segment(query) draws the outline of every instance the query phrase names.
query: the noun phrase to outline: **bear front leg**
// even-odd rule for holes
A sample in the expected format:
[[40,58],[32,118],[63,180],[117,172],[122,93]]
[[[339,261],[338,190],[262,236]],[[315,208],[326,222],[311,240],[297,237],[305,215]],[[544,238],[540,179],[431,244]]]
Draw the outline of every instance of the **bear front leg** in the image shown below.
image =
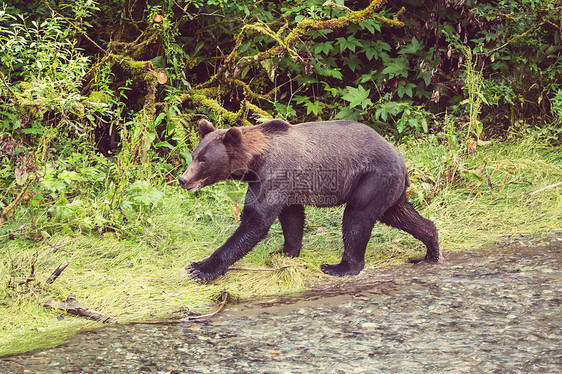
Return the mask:
[[201,281],[210,281],[221,275],[225,274],[229,267],[248,253],[265,237],[276,215],[261,215],[252,209],[245,208],[242,214],[241,224],[226,242],[209,257],[201,261],[192,263],[186,267],[194,279]]
[[350,276],[359,274],[364,266],[364,258],[367,244],[375,222],[365,213],[352,209],[348,205],[345,210],[342,225],[344,248],[344,252],[340,264],[335,265],[321,264],[321,270],[328,275],[337,276]]
[[282,227],[284,238],[284,245],[281,252],[277,251],[271,254],[282,254],[287,257],[299,257],[302,246],[302,241],[304,228],[305,214],[304,205],[291,205],[284,208],[279,215],[279,220]]

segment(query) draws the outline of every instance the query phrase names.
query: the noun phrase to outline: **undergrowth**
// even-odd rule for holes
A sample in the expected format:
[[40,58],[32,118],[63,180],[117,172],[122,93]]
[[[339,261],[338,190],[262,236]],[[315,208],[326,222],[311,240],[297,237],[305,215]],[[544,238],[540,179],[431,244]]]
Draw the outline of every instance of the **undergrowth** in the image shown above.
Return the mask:
[[[238,299],[249,299],[260,296],[301,291],[312,284],[343,281],[320,273],[320,263],[338,263],[343,249],[340,228],[343,208],[316,209],[308,207],[302,255],[295,260],[268,254],[282,248],[283,238],[279,222],[273,225],[267,238],[235,266],[243,269],[230,271],[212,283],[200,284],[190,279],[184,268],[189,263],[206,257],[225,241],[237,226],[236,204],[242,208],[245,185],[229,182],[205,188],[196,196],[171,186],[161,186],[162,198],[150,213],[145,213],[141,221],[129,220],[119,230],[77,231],[70,234],[58,223],[58,229],[47,232],[39,229],[58,217],[38,213],[32,222],[33,208],[19,210],[16,216],[0,228],[0,356],[59,345],[76,333],[97,327],[101,324],[43,307],[47,300],[65,300],[71,294],[81,303],[121,322],[167,318],[180,309],[204,313],[214,308],[214,297],[224,289]],[[474,250],[507,235],[534,234],[539,235],[562,229],[562,196],[560,188],[547,189],[531,196],[534,191],[562,180],[562,157],[558,150],[525,142],[517,144],[494,144],[478,148],[475,156],[455,155],[455,173],[443,166],[452,151],[435,138],[430,137],[421,141],[415,141],[401,147],[411,171],[410,199],[423,215],[437,223],[445,262],[449,251]],[[378,224],[373,231],[367,252],[365,277],[381,266],[403,264],[407,257],[423,255],[425,248],[412,237],[400,231]],[[53,284],[47,284],[47,278],[65,260],[70,265]],[[276,271],[254,271],[245,269],[286,267]]]

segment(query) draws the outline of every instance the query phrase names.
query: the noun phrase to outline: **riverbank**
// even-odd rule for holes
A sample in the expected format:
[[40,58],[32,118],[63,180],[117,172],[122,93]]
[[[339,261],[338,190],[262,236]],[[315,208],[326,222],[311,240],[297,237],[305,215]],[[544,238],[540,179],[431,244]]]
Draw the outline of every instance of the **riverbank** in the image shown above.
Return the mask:
[[442,265],[422,264],[378,271],[366,271],[364,276],[337,286],[313,290],[297,296],[267,298],[231,306],[205,324],[111,326],[75,337],[67,344],[51,350],[0,359],[0,372],[66,373],[70,372],[107,373],[151,372],[156,373],[278,373],[282,372],[367,373],[457,373],[494,372],[557,373],[560,369],[562,353],[562,302],[559,291],[562,285],[562,232],[537,240],[522,238],[506,240],[481,250],[470,252],[448,252]]

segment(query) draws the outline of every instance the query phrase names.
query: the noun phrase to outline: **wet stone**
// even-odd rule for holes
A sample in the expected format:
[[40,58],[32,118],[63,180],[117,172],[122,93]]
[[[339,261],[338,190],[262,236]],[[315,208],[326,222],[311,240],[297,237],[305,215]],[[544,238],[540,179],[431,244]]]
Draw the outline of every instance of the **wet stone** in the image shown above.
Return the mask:
[[515,245],[466,253],[446,253],[446,263],[438,266],[417,265],[388,270],[366,271],[357,280],[331,290],[326,289],[295,296],[234,305],[205,325],[175,326],[115,325],[75,337],[68,344],[46,351],[0,358],[0,373],[247,373],[421,373],[436,372],[459,373],[489,372],[530,373],[559,373],[562,366],[562,300],[560,296],[562,271],[562,234],[542,240],[540,244],[514,241]]

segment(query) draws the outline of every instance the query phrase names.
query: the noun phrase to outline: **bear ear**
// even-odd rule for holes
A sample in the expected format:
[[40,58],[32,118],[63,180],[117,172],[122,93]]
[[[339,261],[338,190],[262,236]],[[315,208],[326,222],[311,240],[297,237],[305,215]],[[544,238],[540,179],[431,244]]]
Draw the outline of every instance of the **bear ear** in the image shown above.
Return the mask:
[[203,119],[199,121],[198,128],[200,139],[202,139],[208,134],[216,130],[212,123],[204,119]]
[[240,129],[236,127],[233,127],[226,131],[224,135],[223,143],[228,146],[238,146],[241,144],[242,140],[242,133]]

